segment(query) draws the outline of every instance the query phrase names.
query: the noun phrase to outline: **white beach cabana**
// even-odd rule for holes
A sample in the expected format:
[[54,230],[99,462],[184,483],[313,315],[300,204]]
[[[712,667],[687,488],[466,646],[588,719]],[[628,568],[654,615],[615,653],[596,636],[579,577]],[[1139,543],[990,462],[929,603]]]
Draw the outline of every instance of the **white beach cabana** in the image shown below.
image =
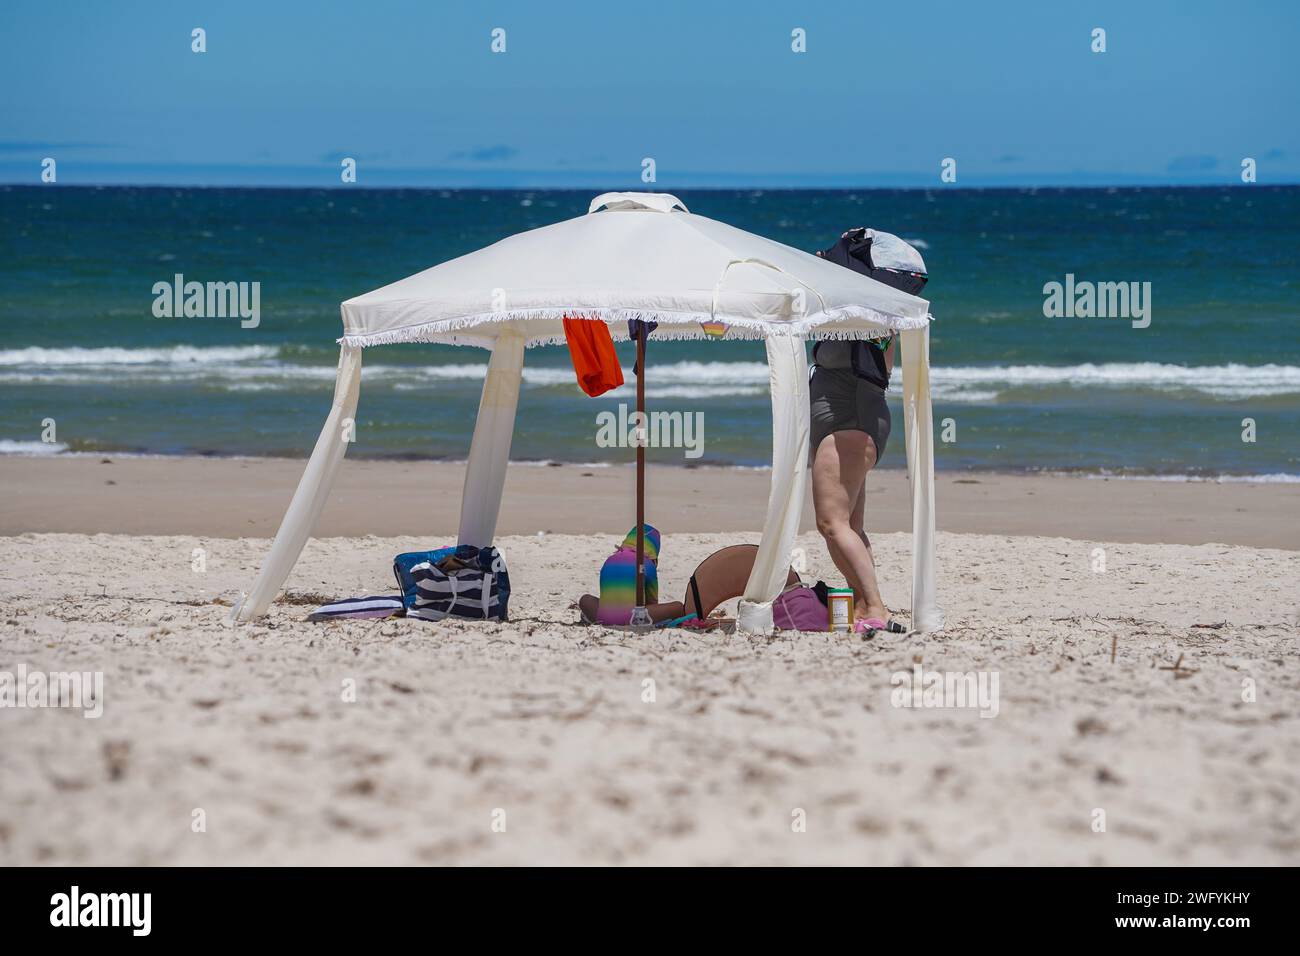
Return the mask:
[[522,233],[344,302],[340,360],[332,407],[259,576],[230,614],[233,621],[249,621],[265,613],[294,567],[324,505],[354,429],[364,347],[412,341],[479,346],[491,351],[466,469],[457,542],[485,547],[493,542],[503,490],[527,346],[564,343],[563,317],[605,321],[616,339],[626,339],[629,319],[659,322],[655,339],[764,339],[767,347],[773,415],[773,455],[770,493],[759,553],[740,605],[738,628],[756,634],[772,630],[771,604],[784,585],[805,494],[809,445],[807,339],[864,338],[892,331],[901,333],[906,453],[913,511],[912,629],[932,632],[943,625],[935,594],[933,444],[928,357],[929,303],[813,255],[689,212],[675,196],[651,193],[608,193],[594,198],[586,215]]

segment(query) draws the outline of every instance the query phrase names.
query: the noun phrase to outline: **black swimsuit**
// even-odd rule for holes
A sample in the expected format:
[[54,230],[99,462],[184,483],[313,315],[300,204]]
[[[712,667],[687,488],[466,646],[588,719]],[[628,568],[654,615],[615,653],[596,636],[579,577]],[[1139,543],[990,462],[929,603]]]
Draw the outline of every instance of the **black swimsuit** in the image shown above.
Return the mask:
[[852,354],[854,344],[862,351],[880,353],[879,364],[885,375],[883,352],[874,346],[848,342],[820,342],[814,352],[817,362],[810,381],[810,453],[814,456],[822,440],[836,431],[855,430],[864,432],[872,438],[876,449],[877,463],[883,456],[890,432],[892,419],[885,395],[885,389],[875,382],[860,376],[853,367]]

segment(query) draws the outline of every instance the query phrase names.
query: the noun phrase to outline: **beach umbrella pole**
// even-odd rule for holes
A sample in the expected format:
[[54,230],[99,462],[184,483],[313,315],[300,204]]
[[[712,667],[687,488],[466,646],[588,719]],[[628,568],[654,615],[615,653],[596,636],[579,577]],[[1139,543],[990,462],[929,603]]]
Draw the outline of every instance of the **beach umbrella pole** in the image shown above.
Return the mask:
[[638,323],[636,336],[637,374],[636,394],[637,410],[637,444],[636,455],[637,465],[636,488],[636,604],[629,624],[635,626],[651,626],[653,623],[646,609],[644,566],[644,536],[645,448],[647,433],[645,414],[645,348],[647,331],[644,324]]

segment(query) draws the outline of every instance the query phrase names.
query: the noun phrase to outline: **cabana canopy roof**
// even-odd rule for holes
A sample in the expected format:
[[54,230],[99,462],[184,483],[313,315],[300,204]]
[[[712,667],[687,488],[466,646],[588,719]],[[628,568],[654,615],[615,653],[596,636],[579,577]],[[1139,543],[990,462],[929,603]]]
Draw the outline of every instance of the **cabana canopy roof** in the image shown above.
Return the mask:
[[527,345],[564,343],[561,317],[604,319],[617,337],[626,338],[625,319],[640,318],[661,323],[655,338],[704,338],[702,323],[721,322],[728,326],[727,338],[764,338],[776,335],[824,338],[854,338],[924,327],[928,320],[928,302],[807,253],[688,211],[680,201],[668,194],[608,193],[595,198],[587,215],[524,232],[342,303],[345,345],[362,346],[400,342],[437,342],[490,347],[499,334],[521,333]]

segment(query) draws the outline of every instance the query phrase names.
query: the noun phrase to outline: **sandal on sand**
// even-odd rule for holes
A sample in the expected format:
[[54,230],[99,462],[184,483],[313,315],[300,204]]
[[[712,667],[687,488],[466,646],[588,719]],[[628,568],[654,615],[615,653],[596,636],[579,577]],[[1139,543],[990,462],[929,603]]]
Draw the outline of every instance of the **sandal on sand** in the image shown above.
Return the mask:
[[880,632],[894,633],[899,634],[906,633],[906,628],[891,618],[886,622],[878,618],[856,619],[853,626],[853,632],[863,634],[865,639],[870,639]]

